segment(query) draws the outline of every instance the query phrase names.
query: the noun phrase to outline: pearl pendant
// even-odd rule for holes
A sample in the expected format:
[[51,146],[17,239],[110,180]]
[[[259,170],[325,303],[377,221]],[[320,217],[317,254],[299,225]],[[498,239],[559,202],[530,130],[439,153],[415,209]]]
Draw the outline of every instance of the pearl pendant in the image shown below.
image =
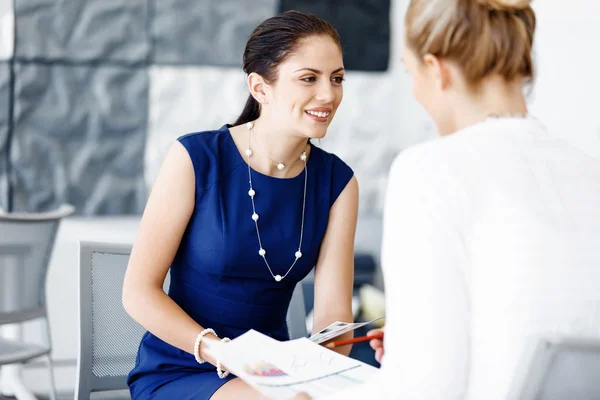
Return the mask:
[[305,153],[304,151],[300,157],[301,162],[302,161],[306,161],[307,159],[306,151]]
[[276,281],[279,282],[283,279],[282,278],[280,275],[276,275],[275,278]]
[[247,157],[251,157],[253,153],[251,149],[249,148],[245,150],[245,153]]
[[282,163],[278,163],[277,165],[277,169],[279,170],[283,170],[285,167],[286,166]]
[[257,193],[252,189],[251,188],[248,192],[249,196],[252,197]]
[[259,250],[259,255],[261,256],[265,256],[266,252],[266,250],[262,248]]
[[252,218],[255,222],[256,221],[259,219],[259,215],[255,213],[253,215],[252,213]]
[[297,251],[295,254],[295,256],[297,259],[302,257],[302,255],[301,251]]

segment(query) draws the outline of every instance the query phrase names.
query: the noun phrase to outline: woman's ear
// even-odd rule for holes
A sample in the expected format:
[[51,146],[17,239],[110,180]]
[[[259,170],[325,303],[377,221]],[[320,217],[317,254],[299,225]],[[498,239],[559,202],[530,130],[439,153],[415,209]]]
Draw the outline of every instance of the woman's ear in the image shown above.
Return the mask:
[[435,83],[437,88],[442,91],[446,89],[450,86],[451,80],[451,72],[448,64],[443,60],[431,54],[426,54],[423,58],[423,62],[426,72],[430,77],[435,79]]
[[262,76],[254,72],[253,72],[248,75],[247,79],[247,83],[250,93],[255,99],[259,104],[267,104],[268,100],[267,96],[266,89],[267,84]]

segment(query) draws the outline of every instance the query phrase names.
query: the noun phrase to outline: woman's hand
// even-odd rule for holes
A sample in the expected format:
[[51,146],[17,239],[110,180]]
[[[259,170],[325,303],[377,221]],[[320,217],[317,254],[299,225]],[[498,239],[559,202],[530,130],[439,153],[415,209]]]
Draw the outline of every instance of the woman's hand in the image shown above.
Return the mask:
[[[384,346],[383,339],[371,339],[370,344],[371,348],[375,350],[375,358],[380,364],[385,351]],[[382,329],[376,329],[372,330],[367,333],[368,336],[373,335],[379,334],[384,332],[384,328],[380,328]]]
[[312,397],[311,397],[307,394],[303,392],[294,396],[291,400],[312,400]]
[[[212,333],[207,333],[204,337],[201,342],[200,349],[200,357],[209,363],[216,367],[218,356],[219,358],[220,347],[226,345],[226,343],[222,342],[220,338]],[[222,362],[220,367],[222,372],[230,372]]]

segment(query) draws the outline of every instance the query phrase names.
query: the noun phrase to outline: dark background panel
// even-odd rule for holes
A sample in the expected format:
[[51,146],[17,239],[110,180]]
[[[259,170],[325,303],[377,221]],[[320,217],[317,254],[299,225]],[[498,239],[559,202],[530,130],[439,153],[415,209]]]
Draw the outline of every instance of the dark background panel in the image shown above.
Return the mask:
[[371,71],[386,71],[389,65],[391,32],[390,27],[390,0],[281,0],[279,11],[295,10],[312,13],[321,17],[331,23],[339,32],[342,42],[344,53],[344,64],[348,70]]

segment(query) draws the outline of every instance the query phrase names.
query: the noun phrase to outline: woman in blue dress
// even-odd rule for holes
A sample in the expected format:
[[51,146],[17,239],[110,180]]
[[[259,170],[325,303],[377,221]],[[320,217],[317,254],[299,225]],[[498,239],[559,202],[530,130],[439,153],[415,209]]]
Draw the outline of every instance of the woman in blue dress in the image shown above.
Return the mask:
[[[287,340],[286,313],[295,285],[315,267],[314,330],[319,330],[336,321],[352,321],[351,302],[353,278],[353,250],[358,208],[358,185],[351,169],[338,157],[315,146],[310,140],[324,137],[342,99],[344,72],[339,35],[331,25],[315,16],[298,12],[287,12],[265,21],[254,30],[247,43],[243,59],[250,94],[242,113],[235,123],[213,131],[193,133],[180,137],[166,156],[145,209],[124,282],[123,303],[129,314],[148,330],[141,341],[135,366],[127,379],[133,399],[244,399],[261,398],[259,394],[238,378],[216,372],[217,361],[209,356],[206,350],[225,338],[233,339],[252,328],[278,340]],[[161,288],[169,268],[171,280],[168,295]],[[349,347],[342,347],[339,352],[349,354]]]

